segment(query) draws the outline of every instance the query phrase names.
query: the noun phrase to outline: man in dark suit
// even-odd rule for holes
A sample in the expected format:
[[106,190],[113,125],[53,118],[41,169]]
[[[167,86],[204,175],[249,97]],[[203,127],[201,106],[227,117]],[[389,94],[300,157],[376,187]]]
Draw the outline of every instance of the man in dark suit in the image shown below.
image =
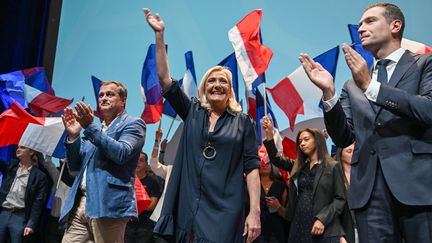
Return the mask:
[[352,159],[350,194],[350,206],[354,209],[359,233],[360,242],[402,242],[432,242],[432,94],[432,58],[430,54],[418,55],[401,48],[401,42],[405,21],[401,10],[393,4],[374,4],[367,8],[360,21],[359,32],[363,47],[373,53],[376,60],[372,70],[368,70],[365,60],[347,44],[343,46],[346,61],[352,73],[353,79],[346,82],[338,100],[336,95],[332,76],[306,54],[301,54],[300,60],[306,72],[314,84],[323,91],[324,115],[328,132],[338,147],[345,147],[355,142],[356,146]]
[[[139,118],[129,116],[125,111],[127,89],[123,84],[116,81],[106,81],[101,84],[98,99],[100,111],[103,115],[103,126],[95,124],[93,110],[90,106],[80,102],[76,105],[74,113],[70,107],[66,108],[62,118],[68,135],[66,142],[68,164],[70,171],[80,171],[76,177],[67,200],[60,216],[60,220],[69,220],[69,225],[61,242],[68,243],[92,241],[99,242],[123,242],[125,229],[127,223],[131,217],[137,217],[137,212],[134,186],[135,182],[135,169],[145,138],[145,123]],[[80,137],[81,128],[84,128],[84,138]]]
[[0,192],[0,242],[5,242],[8,234],[12,242],[21,242],[29,236],[33,234],[37,228],[40,216],[45,206],[47,193],[49,189],[47,176],[38,167],[37,152],[31,149],[19,145],[16,151],[17,159],[13,159],[7,164],[2,160],[0,160],[0,170],[3,175],[3,180]]

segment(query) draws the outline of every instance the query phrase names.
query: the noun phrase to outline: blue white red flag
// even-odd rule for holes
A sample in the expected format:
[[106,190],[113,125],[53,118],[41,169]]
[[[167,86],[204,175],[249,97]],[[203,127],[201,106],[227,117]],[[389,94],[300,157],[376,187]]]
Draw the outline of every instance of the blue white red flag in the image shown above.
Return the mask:
[[20,145],[25,146],[48,155],[60,158],[64,158],[65,156],[64,140],[66,136],[65,128],[60,117],[36,117],[31,115],[26,111],[15,101],[11,106],[0,115],[0,141],[0,146],[15,145]]
[[145,108],[140,117],[148,124],[152,124],[159,121],[161,117],[163,108],[163,98],[161,94],[161,89],[159,84],[156,63],[156,48],[155,44],[151,44],[148,49],[147,55],[144,62],[142,71],[141,84],[141,92],[144,102]]
[[242,74],[246,83],[246,86],[250,85],[267,69],[273,54],[272,50],[261,43],[260,36],[260,24],[262,17],[262,10],[257,9],[247,15],[228,32],[228,37],[232,44],[236,54],[236,58]]

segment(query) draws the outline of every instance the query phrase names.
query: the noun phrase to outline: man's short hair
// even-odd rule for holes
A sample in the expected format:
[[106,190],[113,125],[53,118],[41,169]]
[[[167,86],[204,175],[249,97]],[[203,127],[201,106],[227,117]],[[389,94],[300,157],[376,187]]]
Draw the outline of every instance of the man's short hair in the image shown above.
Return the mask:
[[399,32],[399,38],[402,39],[405,26],[405,19],[403,14],[400,8],[396,5],[389,3],[377,3],[368,6],[365,11],[375,7],[382,7],[385,9],[384,14],[384,16],[389,24],[393,21],[395,20],[399,20],[403,23]]
[[100,86],[102,87],[103,86],[111,84],[115,84],[117,87],[117,92],[121,98],[127,98],[127,89],[123,83],[113,80],[109,80],[107,81],[102,82]]

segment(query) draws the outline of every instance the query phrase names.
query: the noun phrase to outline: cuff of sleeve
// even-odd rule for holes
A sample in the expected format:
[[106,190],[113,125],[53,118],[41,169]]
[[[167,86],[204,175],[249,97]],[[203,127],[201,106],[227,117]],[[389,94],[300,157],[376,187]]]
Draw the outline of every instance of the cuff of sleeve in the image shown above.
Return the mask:
[[84,130],[84,134],[92,143],[94,140],[94,132],[99,129],[97,125],[93,123],[92,123]]
[[67,144],[71,144],[75,142],[79,137],[78,135],[75,139],[71,140],[70,141],[68,136],[65,140],[66,145]]
[[372,101],[375,102],[377,101],[377,96],[378,98],[379,90],[381,85],[382,84],[377,81],[373,79],[372,79],[367,89],[364,93],[367,98]]
[[335,94],[331,99],[327,100],[323,100],[323,105],[325,113],[326,112],[330,111],[336,104],[338,100],[337,94]]
[[178,80],[177,80],[173,78],[171,78],[172,82],[171,86],[166,90],[161,90],[161,95],[165,97],[171,95],[169,94],[175,93],[175,92],[179,86]]

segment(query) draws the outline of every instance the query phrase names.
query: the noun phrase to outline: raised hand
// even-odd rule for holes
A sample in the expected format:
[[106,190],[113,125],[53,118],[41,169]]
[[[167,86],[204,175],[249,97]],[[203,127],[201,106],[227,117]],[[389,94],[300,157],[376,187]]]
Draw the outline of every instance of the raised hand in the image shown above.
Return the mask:
[[299,58],[300,62],[306,73],[312,82],[319,88],[323,91],[324,100],[327,100],[333,97],[335,93],[335,89],[332,75],[326,70],[322,67],[320,63],[316,62],[307,54],[302,53]]
[[165,28],[165,24],[157,12],[154,16],[153,16],[148,8],[144,8],[143,10],[146,16],[146,19],[151,28],[156,32],[163,32]]
[[272,121],[267,117],[269,116],[265,116],[263,119],[262,123],[261,123],[264,130],[266,134],[266,140],[270,140],[273,139],[274,134]]
[[156,136],[155,136],[157,141],[161,141],[162,135],[163,137],[163,132],[161,128],[158,128],[156,131]]
[[346,62],[351,71],[354,80],[356,84],[361,90],[366,91],[370,83],[371,79],[367,65],[367,64],[363,57],[347,44],[343,44],[342,49],[344,53]]
[[76,121],[74,112],[73,112],[72,108],[68,107],[64,109],[64,113],[62,116],[63,123],[68,134],[68,138],[69,140],[73,140],[77,137],[79,136],[81,128],[80,124]]
[[93,122],[94,118],[93,110],[90,105],[83,104],[85,103],[83,102],[78,102],[75,107],[76,113],[74,113],[75,118],[76,120],[84,129]]

